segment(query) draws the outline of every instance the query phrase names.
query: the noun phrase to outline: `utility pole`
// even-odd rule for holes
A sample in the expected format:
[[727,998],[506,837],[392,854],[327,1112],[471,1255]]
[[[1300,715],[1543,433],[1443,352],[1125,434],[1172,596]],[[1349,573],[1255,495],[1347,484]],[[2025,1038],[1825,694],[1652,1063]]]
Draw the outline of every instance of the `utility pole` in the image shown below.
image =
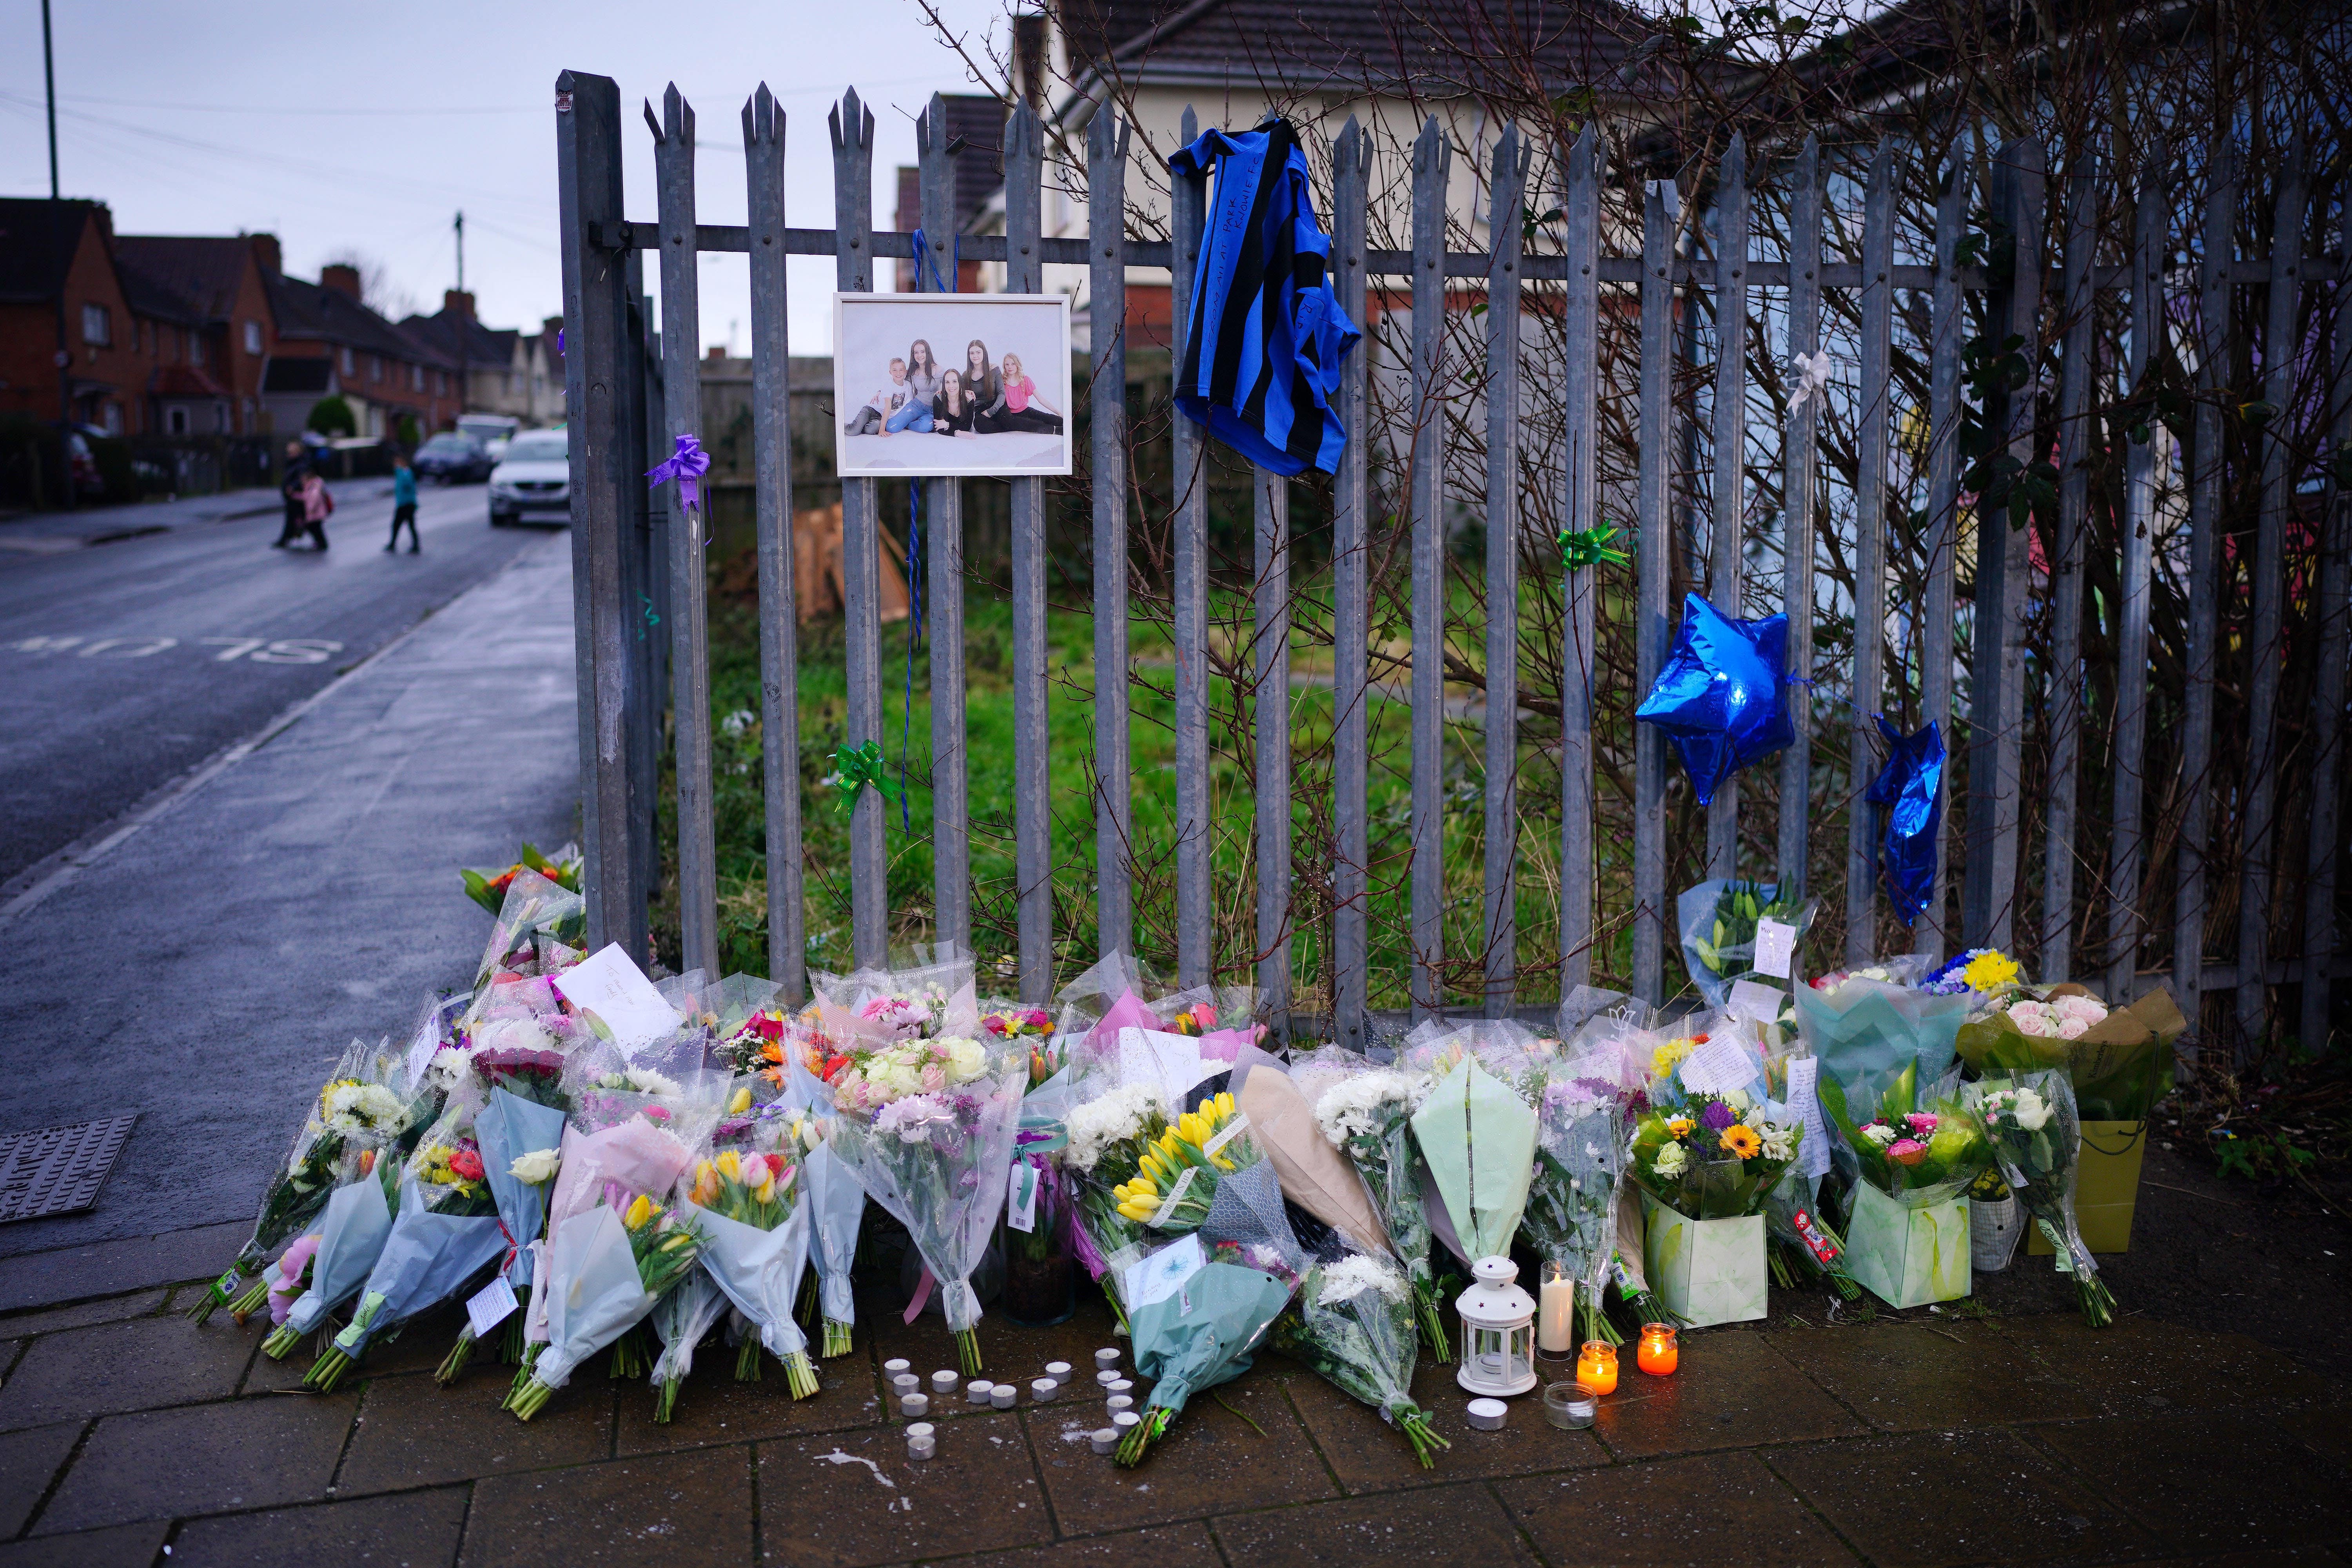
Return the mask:
[[460,416],[466,411],[468,391],[471,313],[465,306],[464,241],[464,222],[462,209],[455,214],[454,227],[456,237],[457,287],[461,301],[457,330],[460,374],[457,388],[457,413]]
[[72,413],[71,383],[71,353],[68,337],[68,314],[65,287],[70,269],[74,237],[68,235],[59,180],[50,0],[42,0],[42,15],[50,195],[55,241],[63,252],[58,272],[55,361],[59,380],[61,429],[59,454],[67,506],[71,510],[78,505],[70,453]]

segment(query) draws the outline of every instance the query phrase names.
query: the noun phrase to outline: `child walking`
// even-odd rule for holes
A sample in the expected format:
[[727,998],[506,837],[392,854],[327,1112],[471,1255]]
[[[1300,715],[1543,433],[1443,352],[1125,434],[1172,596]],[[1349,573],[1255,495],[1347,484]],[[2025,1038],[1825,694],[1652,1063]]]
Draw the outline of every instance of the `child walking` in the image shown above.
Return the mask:
[[420,544],[415,523],[417,491],[414,471],[406,454],[401,453],[394,456],[393,472],[394,510],[393,514],[391,537],[384,548],[387,552],[395,552],[402,527],[405,524],[411,540],[409,553],[419,553]]

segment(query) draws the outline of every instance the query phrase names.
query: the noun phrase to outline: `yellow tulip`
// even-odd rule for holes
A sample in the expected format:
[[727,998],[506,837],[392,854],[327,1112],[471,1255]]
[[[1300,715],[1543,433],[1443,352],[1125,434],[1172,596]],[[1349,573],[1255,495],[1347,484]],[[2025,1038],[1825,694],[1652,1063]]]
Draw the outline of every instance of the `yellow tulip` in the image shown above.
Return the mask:
[[1221,1091],[1215,1098],[1215,1103],[1220,1112],[1228,1118],[1234,1114],[1235,1110],[1235,1102],[1231,1091]]
[[648,1195],[639,1194],[629,1206],[624,1216],[624,1224],[627,1229],[634,1230],[641,1229],[654,1216],[655,1207]]
[[755,1202],[764,1205],[773,1202],[775,1194],[775,1184],[772,1178],[751,1190],[751,1195]]
[[714,1163],[719,1173],[730,1182],[741,1182],[740,1158],[737,1151],[730,1149],[719,1153]]
[[729,1103],[728,1109],[729,1114],[738,1114],[748,1110],[751,1107],[752,1096],[749,1085],[738,1089]]

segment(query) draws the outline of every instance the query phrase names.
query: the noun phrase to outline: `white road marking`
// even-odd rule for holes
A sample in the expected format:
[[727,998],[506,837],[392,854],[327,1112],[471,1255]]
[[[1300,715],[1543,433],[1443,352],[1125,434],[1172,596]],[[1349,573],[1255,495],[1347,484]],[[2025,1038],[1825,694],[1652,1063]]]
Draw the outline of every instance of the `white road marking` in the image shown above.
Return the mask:
[[[243,658],[249,663],[299,665],[322,664],[346,646],[338,641],[316,638],[273,639],[241,637],[212,637],[194,639],[197,646],[220,647],[224,650],[214,657],[214,662],[232,662]],[[10,650],[44,656],[71,652],[81,658],[138,658],[149,657],[180,646],[180,638],[165,636],[110,636],[86,641],[81,636],[34,636],[1,646]]]

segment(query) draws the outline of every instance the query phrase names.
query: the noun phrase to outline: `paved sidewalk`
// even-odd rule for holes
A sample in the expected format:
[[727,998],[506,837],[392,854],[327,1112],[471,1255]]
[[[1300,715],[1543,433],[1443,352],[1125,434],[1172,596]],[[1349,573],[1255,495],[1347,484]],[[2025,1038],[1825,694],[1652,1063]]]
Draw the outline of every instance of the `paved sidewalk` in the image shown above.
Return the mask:
[[[298,1127],[302,1100],[351,1037],[404,1037],[432,989],[468,984],[490,923],[461,891],[457,867],[506,863],[524,837],[551,847],[575,833],[576,757],[568,536],[556,534],[527,543],[509,566],[468,590],[317,698],[307,712],[0,927],[0,1068],[6,1075],[8,1131],[139,1111],[142,1118],[94,1212],[0,1226],[0,1257],[164,1234],[251,1216],[267,1177]],[[82,1293],[187,1273],[175,1246],[156,1244],[111,1270],[89,1271],[73,1255],[56,1260]],[[0,1287],[0,1310],[25,1303],[39,1278]]]
[[[0,1502],[1,1568],[39,1563],[783,1564],[831,1568],[952,1559],[998,1568],[1274,1568],[1309,1563],[1750,1565],[2340,1561],[2352,1530],[2342,1385],[2247,1339],[2130,1317],[2095,1336],[2069,1314],[1823,1326],[1812,1300],[1778,1297],[1771,1324],[1685,1333],[1679,1373],[1658,1381],[1630,1371],[1591,1433],[1550,1429],[1532,1397],[1514,1401],[1506,1431],[1468,1431],[1449,1369],[1423,1367],[1415,1389],[1454,1447],[1426,1472],[1370,1410],[1277,1356],[1191,1406],[1143,1468],[1120,1472],[1083,1441],[1105,1413],[1088,1389],[1003,1414],[951,1404],[937,1415],[939,1457],[917,1466],[881,1400],[881,1361],[906,1355],[922,1373],[953,1360],[936,1316],[908,1329],[884,1300],[864,1300],[855,1352],[824,1364],[821,1394],[794,1404],[775,1367],[758,1384],[733,1383],[731,1352],[707,1346],[668,1425],[654,1424],[647,1385],[607,1382],[599,1357],[529,1426],[499,1410],[508,1373],[487,1361],[449,1391],[431,1379],[459,1320],[436,1313],[375,1356],[365,1379],[328,1398],[295,1391],[309,1349],[280,1364],[257,1355],[262,1328],[184,1321],[194,1286],[122,1295],[0,1323]],[[1096,1346],[1121,1344],[1089,1290],[1070,1324],[1037,1331],[982,1321],[990,1371],[1025,1381],[1054,1358],[1090,1370]]]

